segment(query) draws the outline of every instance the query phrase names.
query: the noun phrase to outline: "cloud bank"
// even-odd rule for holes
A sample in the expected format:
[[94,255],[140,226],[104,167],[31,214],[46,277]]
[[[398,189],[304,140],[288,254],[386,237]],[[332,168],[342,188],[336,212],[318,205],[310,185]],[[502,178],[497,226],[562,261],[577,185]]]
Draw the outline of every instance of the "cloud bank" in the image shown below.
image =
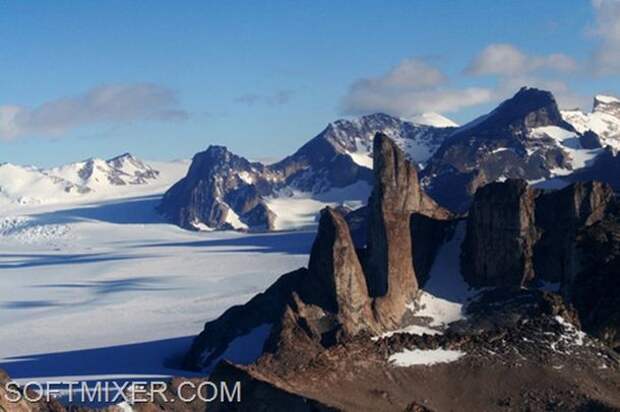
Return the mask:
[[0,105],[0,140],[10,140],[25,136],[57,136],[83,126],[99,124],[124,124],[139,120],[176,121],[188,118],[187,112],[179,108],[176,92],[162,86],[150,83],[138,83],[136,84],[123,84],[103,85],[89,90],[79,95],[52,100],[35,107],[27,107],[16,105]]
[[381,76],[359,79],[351,85],[341,104],[341,109],[344,114],[351,115],[359,115],[374,112],[383,112],[402,117],[409,117],[415,114],[425,112],[450,112],[487,102],[493,97],[490,90],[476,87],[457,89],[448,87],[447,76],[438,69],[423,60],[413,58],[405,60]]
[[570,57],[564,54],[558,53],[541,56],[528,55],[513,45],[502,43],[491,44],[481,51],[471,62],[465,70],[466,73],[472,75],[480,75],[517,76],[543,70],[562,72],[568,72],[577,70],[577,63]]

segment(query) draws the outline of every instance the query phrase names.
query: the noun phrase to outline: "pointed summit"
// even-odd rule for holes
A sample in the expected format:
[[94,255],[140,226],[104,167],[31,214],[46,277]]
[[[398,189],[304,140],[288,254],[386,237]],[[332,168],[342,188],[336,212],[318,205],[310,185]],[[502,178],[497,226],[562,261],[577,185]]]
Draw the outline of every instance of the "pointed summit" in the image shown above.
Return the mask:
[[551,92],[529,87],[522,87],[513,97],[502,102],[496,109],[461,127],[454,133],[453,137],[477,135],[490,137],[497,136],[500,131],[516,131],[527,132],[528,129],[547,126],[557,126],[572,129],[563,119],[557,104],[556,100]]

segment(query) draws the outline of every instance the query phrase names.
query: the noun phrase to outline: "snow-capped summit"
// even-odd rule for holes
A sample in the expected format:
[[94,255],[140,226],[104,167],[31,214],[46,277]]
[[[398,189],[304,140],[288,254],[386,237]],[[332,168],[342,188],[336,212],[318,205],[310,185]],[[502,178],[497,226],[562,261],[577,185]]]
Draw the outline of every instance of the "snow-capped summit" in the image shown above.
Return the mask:
[[620,120],[620,99],[612,96],[598,95],[594,98],[593,112],[605,113],[613,116]]
[[0,202],[4,204],[19,205],[47,204],[72,202],[83,199],[88,200],[114,198],[119,196],[163,192],[187,170],[187,162],[157,162],[157,169],[128,153],[106,160],[93,158],[48,169],[44,169],[31,166],[21,166],[8,163],[0,164]]
[[422,125],[437,127],[458,127],[459,125],[455,122],[448,118],[438,113],[432,112],[427,112],[413,116],[410,120],[414,123]]

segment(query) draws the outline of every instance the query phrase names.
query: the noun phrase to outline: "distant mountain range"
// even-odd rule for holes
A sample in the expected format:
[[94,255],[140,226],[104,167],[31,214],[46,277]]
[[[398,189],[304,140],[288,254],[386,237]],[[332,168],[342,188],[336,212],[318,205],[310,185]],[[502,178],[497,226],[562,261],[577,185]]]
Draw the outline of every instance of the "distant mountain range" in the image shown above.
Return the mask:
[[[563,187],[575,180],[594,179],[606,181],[618,188],[618,175],[606,172],[620,162],[615,151],[620,148],[620,100],[607,96],[596,96],[592,113],[585,113],[575,110],[561,112],[551,92],[525,87],[489,113],[460,127],[439,114],[428,114],[417,117],[418,123],[402,120],[383,114],[374,114],[351,120],[337,120],[293,154],[276,163],[268,165],[248,160],[233,154],[223,147],[213,146],[195,156],[187,176],[172,187],[164,196],[160,209],[172,222],[189,229],[232,229],[269,230],[282,228],[281,221],[291,220],[287,215],[300,208],[314,216],[325,203],[354,207],[364,202],[370,192],[372,160],[372,143],[375,133],[382,133],[394,140],[419,169],[423,188],[443,206],[459,213],[466,210],[476,189],[488,183],[513,178],[521,178],[541,187]],[[306,206],[314,201],[314,208]]]
[[[166,176],[162,179],[161,173],[152,166],[136,158],[128,153],[107,160],[97,159],[90,159],[53,168],[43,169],[30,166],[21,166],[8,163],[0,164],[0,203],[18,205],[46,204],[70,201],[97,196],[108,197],[118,195],[121,189],[126,189],[130,186],[138,186],[157,185],[170,178]],[[170,167],[164,167],[168,173]],[[183,168],[181,164],[176,169]]]
[[44,204],[93,197],[113,197],[121,194],[166,191],[158,210],[173,223],[190,230],[240,229],[245,230],[277,230],[316,225],[318,213],[326,204],[351,210],[365,204],[372,188],[372,146],[375,133],[382,133],[391,138],[418,168],[422,187],[441,205],[457,213],[466,211],[477,188],[494,181],[519,177],[541,188],[561,188],[574,181],[599,180],[610,183],[616,190],[620,190],[620,100],[610,96],[595,96],[592,112],[587,113],[577,110],[560,111],[551,92],[530,88],[523,88],[488,114],[461,126],[437,113],[425,113],[409,121],[378,113],[354,119],[334,121],[290,156],[271,164],[251,161],[233,153],[223,146],[213,146],[195,155],[190,165],[142,161],[127,153],[109,160],[93,159],[49,169],[0,163],[0,204]]

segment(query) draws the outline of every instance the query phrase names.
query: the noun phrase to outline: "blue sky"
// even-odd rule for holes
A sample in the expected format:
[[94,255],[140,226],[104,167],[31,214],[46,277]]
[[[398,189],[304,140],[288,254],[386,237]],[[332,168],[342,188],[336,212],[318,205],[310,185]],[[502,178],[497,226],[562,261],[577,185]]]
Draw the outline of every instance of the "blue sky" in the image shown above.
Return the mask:
[[525,84],[551,89],[564,107],[588,106],[595,93],[620,94],[620,4],[619,0],[487,1],[308,1],[230,2],[200,1],[50,1],[0,1],[0,161],[48,166],[91,157],[108,157],[128,151],[147,159],[187,158],[211,144],[223,144],[251,159],[278,158],[290,153],[336,118],[380,111],[407,117],[423,111],[439,111],[461,123],[485,112]]

